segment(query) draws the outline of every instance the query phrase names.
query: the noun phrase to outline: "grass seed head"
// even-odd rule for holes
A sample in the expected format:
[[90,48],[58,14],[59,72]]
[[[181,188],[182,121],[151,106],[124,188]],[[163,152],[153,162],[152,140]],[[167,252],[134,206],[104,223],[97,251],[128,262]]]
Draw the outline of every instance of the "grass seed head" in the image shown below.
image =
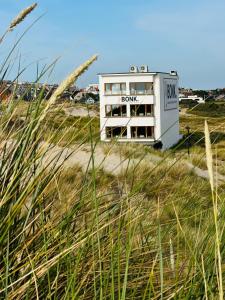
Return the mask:
[[210,135],[207,121],[205,121],[205,139],[206,155],[206,159],[208,171],[210,184],[212,192],[214,189],[214,182],[213,167],[212,150],[211,146]]
[[19,13],[19,14],[11,23],[9,27],[9,31],[11,31],[20,23],[25,19],[27,15],[28,15],[36,8],[37,4],[38,3],[35,3],[25,9]]
[[65,90],[71,86],[78,78],[81,74],[83,74],[94,61],[97,60],[97,55],[95,55],[93,56],[83,64],[73,71],[59,86],[53,94],[49,102],[51,104],[55,103],[56,100],[63,94]]

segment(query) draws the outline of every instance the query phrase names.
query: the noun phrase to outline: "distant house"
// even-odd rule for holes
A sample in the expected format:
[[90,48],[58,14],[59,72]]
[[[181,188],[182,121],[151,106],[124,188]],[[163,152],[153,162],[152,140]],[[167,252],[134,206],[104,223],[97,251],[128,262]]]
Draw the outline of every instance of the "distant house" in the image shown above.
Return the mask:
[[75,94],[70,96],[70,100],[76,102],[74,103],[80,102],[84,102],[86,100],[85,95],[85,93],[81,91],[77,92],[79,93],[75,93]]
[[90,84],[85,88],[85,92],[94,94],[98,95],[99,93],[99,84]]
[[215,98],[215,101],[225,101],[225,94],[222,94],[218,96]]
[[182,102],[195,101],[200,104],[201,103],[205,103],[205,99],[201,98],[203,97],[199,97],[196,95],[192,95],[185,97],[184,95],[180,94],[179,97],[179,102]]
[[85,91],[80,91],[74,94],[74,95],[70,97],[70,100],[76,102],[74,103],[79,103],[94,104],[94,103],[99,101],[99,99],[98,95],[90,93],[88,93]]

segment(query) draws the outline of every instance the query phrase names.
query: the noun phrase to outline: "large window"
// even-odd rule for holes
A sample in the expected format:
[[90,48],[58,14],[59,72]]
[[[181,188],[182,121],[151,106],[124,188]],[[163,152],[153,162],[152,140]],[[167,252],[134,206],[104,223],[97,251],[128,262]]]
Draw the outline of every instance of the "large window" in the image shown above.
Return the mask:
[[132,118],[134,116],[152,116],[154,115],[153,106],[152,104],[142,104],[140,105],[130,105],[131,114]]
[[127,115],[127,106],[125,105],[107,105],[105,106],[106,112],[106,117],[126,117]]
[[106,83],[105,86],[105,94],[108,95],[125,95],[126,93],[126,83]]
[[125,127],[106,127],[106,136],[108,139],[119,138],[127,138],[127,128]]
[[148,95],[146,94],[150,95],[154,94],[153,87],[153,83],[149,82],[137,82],[135,83],[130,83],[130,94],[133,95]]
[[131,127],[131,138],[137,138],[135,139],[139,138],[141,139],[154,138],[154,127],[150,126],[146,127],[137,126],[135,127]]

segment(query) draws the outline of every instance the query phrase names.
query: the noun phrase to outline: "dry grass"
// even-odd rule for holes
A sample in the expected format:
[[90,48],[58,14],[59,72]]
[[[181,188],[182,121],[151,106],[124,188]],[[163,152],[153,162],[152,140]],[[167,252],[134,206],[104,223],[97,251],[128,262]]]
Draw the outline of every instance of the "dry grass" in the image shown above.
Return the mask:
[[[184,149],[174,149],[160,155],[162,160],[151,162],[148,159],[155,151],[140,145],[126,145],[110,144],[104,146],[106,155],[110,150],[125,157],[133,157],[136,163],[116,176],[95,168],[95,146],[96,140],[94,125],[84,118],[78,128],[74,125],[78,121],[67,117],[60,111],[56,111],[52,105],[66,86],[85,70],[94,58],[78,69],[60,88],[48,104],[44,106],[44,99],[40,98],[26,106],[27,111],[25,115],[18,102],[12,102],[0,118],[0,144],[4,145],[6,141],[13,141],[1,149],[0,188],[0,253],[1,257],[0,272],[0,298],[5,299],[121,299],[215,299],[223,299],[224,260],[225,250],[223,246],[225,206],[223,201],[225,196],[223,186],[216,188],[212,185],[212,173],[213,163],[209,137],[215,143],[206,126],[207,163],[211,176],[211,188],[209,182],[198,177],[188,169],[183,161]],[[91,156],[88,169],[84,171],[78,166],[64,168],[70,154],[63,158],[54,156],[52,163],[46,164],[46,158],[51,150],[51,145],[46,143],[45,151],[40,145],[43,137],[58,144],[62,141],[62,130],[73,130],[75,135],[88,133]],[[204,127],[199,126],[205,121],[196,117],[192,120],[188,119],[200,134],[196,138],[203,138],[204,146]],[[21,112],[24,121],[17,126],[15,119]],[[202,154],[198,147],[203,145],[196,144],[195,156]],[[84,137],[80,137],[74,151],[83,143]],[[66,144],[74,143],[74,138],[67,136]],[[213,124],[219,128],[213,119],[209,124],[210,132]],[[183,130],[185,119],[181,119]],[[178,151],[179,159],[173,154]]]

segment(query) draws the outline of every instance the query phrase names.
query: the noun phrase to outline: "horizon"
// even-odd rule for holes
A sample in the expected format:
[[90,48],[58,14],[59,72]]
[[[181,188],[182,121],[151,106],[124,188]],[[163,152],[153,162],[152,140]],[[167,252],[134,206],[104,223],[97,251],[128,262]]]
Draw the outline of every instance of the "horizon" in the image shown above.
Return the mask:
[[[23,65],[31,64],[20,81],[32,81],[37,59],[40,68],[45,64],[49,64],[57,57],[61,57],[48,83],[58,83],[77,66],[82,63],[94,53],[99,53],[99,59],[82,77],[76,85],[83,87],[89,84],[98,82],[97,74],[105,72],[109,73],[114,72],[128,71],[130,66],[147,64],[150,70],[168,72],[173,69],[177,70],[180,77],[180,85],[194,89],[210,90],[224,87],[225,77],[223,66],[225,62],[224,52],[225,44],[223,40],[225,33],[225,20],[221,17],[225,8],[225,3],[221,0],[213,1],[197,1],[191,0],[187,3],[181,3],[177,0],[165,3],[161,0],[148,2],[141,0],[137,3],[133,0],[116,1],[106,4],[101,0],[94,3],[89,0],[85,1],[78,0],[75,4],[72,0],[68,0],[66,5],[58,0],[54,1],[54,5],[49,1],[39,0],[37,9],[6,39],[6,49],[0,51],[2,56],[7,53],[10,43],[16,39],[34,20],[43,14],[45,14],[26,35],[16,55],[21,55]],[[2,8],[0,15],[2,20],[1,35],[10,22],[18,13],[33,2],[27,0],[22,4],[14,0],[2,0]],[[9,75],[13,78],[16,73],[16,64]]]

